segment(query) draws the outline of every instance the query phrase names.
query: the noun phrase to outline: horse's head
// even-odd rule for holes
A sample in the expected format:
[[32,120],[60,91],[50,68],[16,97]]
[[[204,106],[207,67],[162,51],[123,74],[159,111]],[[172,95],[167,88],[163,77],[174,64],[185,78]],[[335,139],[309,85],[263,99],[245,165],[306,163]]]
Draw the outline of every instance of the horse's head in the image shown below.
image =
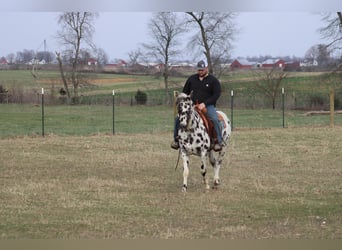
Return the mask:
[[180,128],[187,128],[189,125],[193,108],[193,102],[191,98],[192,94],[188,95],[184,93],[180,93],[177,97],[177,103],[176,101],[178,112],[178,116],[180,124]]

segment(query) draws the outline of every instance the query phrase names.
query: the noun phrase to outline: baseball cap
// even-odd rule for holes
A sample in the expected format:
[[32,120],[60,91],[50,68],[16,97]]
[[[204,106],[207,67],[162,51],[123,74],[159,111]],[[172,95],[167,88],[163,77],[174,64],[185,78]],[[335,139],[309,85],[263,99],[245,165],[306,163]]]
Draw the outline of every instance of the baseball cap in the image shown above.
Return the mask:
[[198,70],[202,70],[206,68],[206,65],[204,61],[202,60],[197,63],[197,68]]

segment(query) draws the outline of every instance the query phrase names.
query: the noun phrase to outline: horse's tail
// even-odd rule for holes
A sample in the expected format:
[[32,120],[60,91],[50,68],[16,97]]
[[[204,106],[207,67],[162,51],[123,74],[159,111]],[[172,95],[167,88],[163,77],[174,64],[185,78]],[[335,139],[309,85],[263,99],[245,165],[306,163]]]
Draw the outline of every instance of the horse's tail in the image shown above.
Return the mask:
[[224,120],[226,124],[226,125],[230,125],[230,120],[227,115],[223,112],[221,111],[217,111],[217,112],[221,117],[222,115],[222,117]]
[[221,111],[217,111],[219,115],[223,118],[224,122],[224,126],[222,126],[222,129],[225,129],[229,135],[231,132],[231,122],[227,115],[225,113]]

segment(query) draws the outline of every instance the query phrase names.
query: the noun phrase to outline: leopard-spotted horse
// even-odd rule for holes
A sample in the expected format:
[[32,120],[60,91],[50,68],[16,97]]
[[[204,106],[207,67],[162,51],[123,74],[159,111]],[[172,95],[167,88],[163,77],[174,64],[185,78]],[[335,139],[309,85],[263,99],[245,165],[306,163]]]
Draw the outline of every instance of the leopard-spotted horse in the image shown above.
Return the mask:
[[189,163],[190,155],[196,155],[201,157],[201,169],[200,169],[206,189],[210,189],[209,183],[206,175],[207,169],[208,158],[214,170],[213,188],[217,188],[220,183],[219,172],[222,162],[222,161],[227,149],[229,139],[231,135],[231,124],[226,114],[221,111],[217,111],[220,120],[222,136],[224,145],[221,150],[216,154],[213,146],[215,143],[215,129],[214,129],[211,121],[205,117],[192,101],[191,96],[181,92],[177,97],[176,102],[180,126],[178,132],[178,137],[180,154],[183,162],[183,182],[182,191],[186,192],[188,187]]

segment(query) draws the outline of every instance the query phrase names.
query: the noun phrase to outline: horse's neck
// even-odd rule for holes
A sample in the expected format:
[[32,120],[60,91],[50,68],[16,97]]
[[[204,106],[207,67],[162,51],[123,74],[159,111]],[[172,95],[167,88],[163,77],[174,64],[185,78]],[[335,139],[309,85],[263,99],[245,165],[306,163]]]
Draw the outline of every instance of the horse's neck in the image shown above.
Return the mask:
[[189,126],[194,129],[197,128],[199,128],[199,126],[198,126],[202,121],[199,114],[198,113],[195,109],[192,109],[191,112]]

